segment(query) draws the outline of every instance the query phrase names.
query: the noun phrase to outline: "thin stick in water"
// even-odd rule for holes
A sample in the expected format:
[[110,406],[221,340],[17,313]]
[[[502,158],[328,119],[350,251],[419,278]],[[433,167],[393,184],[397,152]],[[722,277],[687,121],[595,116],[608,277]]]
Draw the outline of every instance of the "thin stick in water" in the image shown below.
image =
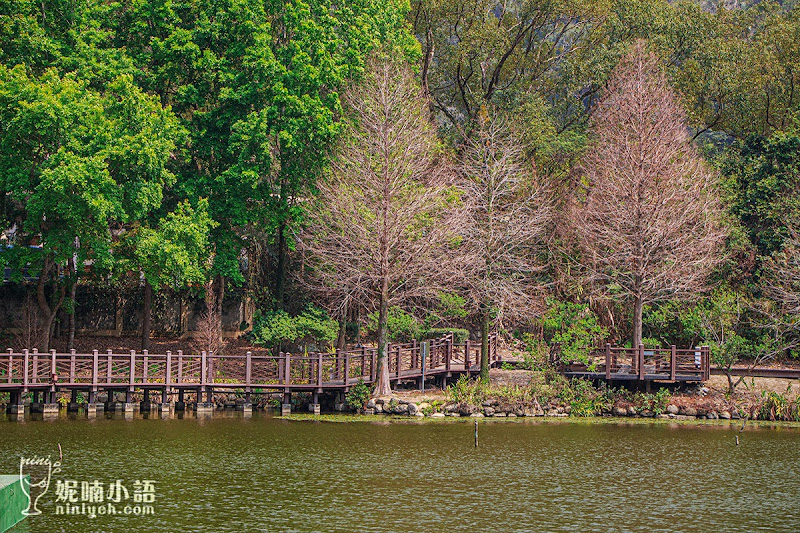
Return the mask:
[[475,420],[474,432],[474,436],[475,446],[477,449],[478,445],[478,422],[479,421]]

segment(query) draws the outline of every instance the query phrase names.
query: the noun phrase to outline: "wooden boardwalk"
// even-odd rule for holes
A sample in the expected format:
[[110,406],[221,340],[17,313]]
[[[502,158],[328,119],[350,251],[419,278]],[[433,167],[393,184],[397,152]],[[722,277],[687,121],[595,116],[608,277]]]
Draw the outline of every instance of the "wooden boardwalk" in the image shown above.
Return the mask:
[[[707,346],[690,349],[679,349],[673,346],[667,349],[647,349],[642,346],[635,348],[612,347],[609,343],[602,348],[595,348],[590,351],[588,364],[582,363],[559,364],[563,374],[568,377],[580,377],[594,380],[617,381],[631,381],[650,382],[654,381],[675,382],[703,382],[710,378],[710,352]],[[555,364],[556,353],[553,360]]]
[[[304,355],[281,353],[277,355],[255,355],[250,352],[240,355],[185,354],[181,352],[160,354],[132,351],[128,353],[98,352],[88,354],[27,351],[0,354],[0,392],[12,392],[12,405],[24,392],[44,393],[48,403],[52,403],[58,391],[86,391],[90,403],[95,403],[98,391],[125,392],[129,403],[134,390],[157,391],[162,394],[162,402],[167,402],[169,394],[178,393],[181,402],[185,392],[195,392],[199,403],[204,395],[210,403],[213,391],[243,391],[248,399],[252,393],[280,392],[288,395],[294,392],[313,392],[315,397],[322,392],[344,392],[357,382],[374,383],[378,370],[377,348],[362,347],[332,354],[317,353]],[[440,378],[444,380],[457,375],[478,373],[480,368],[480,343],[455,343],[451,335],[424,343],[390,344],[388,351],[390,381],[420,381],[426,378]],[[490,358],[497,360],[496,337],[490,338]]]

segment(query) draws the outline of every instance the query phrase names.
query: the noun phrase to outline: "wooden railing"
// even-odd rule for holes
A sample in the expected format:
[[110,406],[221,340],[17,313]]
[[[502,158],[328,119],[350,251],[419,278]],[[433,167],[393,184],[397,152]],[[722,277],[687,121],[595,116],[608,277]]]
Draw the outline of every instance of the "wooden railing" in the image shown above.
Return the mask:
[[556,352],[553,356],[553,363],[559,365],[565,374],[597,374],[607,380],[616,379],[659,380],[678,381],[704,381],[710,378],[710,351],[708,346],[685,349],[679,349],[674,345],[669,348],[648,349],[641,345],[636,348],[615,347],[607,344],[602,348],[594,348],[589,351],[588,363],[568,361],[562,361]]
[[[369,383],[376,381],[378,369],[378,352],[376,348],[361,347],[329,354],[315,353],[300,355],[282,352],[277,355],[257,355],[250,352],[240,355],[185,354],[181,351],[150,355],[149,351],[120,353],[94,351],[90,354],[66,353],[39,353],[35,350],[0,354],[0,389],[23,389],[88,388],[92,390],[107,388],[229,388],[314,389],[320,390],[327,387],[348,387],[359,380]],[[453,343],[453,334],[425,343],[389,344],[387,356],[391,381],[458,372],[472,372],[480,363],[480,344],[468,341],[459,344]],[[497,360],[496,337],[490,338],[490,358]]]

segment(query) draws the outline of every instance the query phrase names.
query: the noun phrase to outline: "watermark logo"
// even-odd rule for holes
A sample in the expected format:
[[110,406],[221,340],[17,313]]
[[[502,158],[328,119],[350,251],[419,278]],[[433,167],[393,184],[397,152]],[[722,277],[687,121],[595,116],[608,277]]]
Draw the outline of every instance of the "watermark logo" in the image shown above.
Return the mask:
[[97,479],[90,481],[64,480],[56,480],[56,503],[55,514],[60,515],[83,515],[92,518],[105,515],[129,515],[142,516],[155,514],[154,504],[156,493],[154,480],[135,480],[132,484],[126,485],[119,479],[106,484]]
[[[23,492],[28,484],[25,476],[30,475],[31,480],[26,493],[29,499],[29,505],[27,509],[22,512],[27,516],[41,515],[41,511],[38,507],[38,502],[48,491],[51,484],[52,476],[61,472],[61,461],[53,461],[49,455],[45,457],[35,455],[31,457],[20,457],[19,471]],[[33,482],[35,478],[40,478],[39,481]]]
[[142,516],[155,514],[154,504],[156,497],[156,480],[138,479],[128,483],[119,478],[108,483],[99,480],[84,481],[73,479],[54,479],[62,470],[62,460],[53,460],[50,456],[20,457],[19,472],[23,490],[29,498],[29,507],[23,512],[27,517],[42,514],[38,506],[43,496],[49,492],[54,480],[55,515],[82,515],[92,518],[105,515],[127,515]]

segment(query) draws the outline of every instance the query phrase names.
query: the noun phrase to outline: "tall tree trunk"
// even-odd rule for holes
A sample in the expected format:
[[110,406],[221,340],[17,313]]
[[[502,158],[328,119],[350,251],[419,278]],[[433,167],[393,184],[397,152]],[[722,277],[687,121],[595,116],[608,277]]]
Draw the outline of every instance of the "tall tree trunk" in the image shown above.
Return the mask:
[[223,304],[225,293],[225,278],[221,275],[217,275],[215,280],[214,287],[215,294],[214,294],[216,310],[216,318],[217,322],[216,327],[217,340],[218,352],[221,353],[223,349]]
[[389,371],[387,332],[388,300],[389,296],[388,285],[388,276],[384,276],[382,283],[379,311],[378,330],[378,364],[379,372],[374,394],[377,396],[385,396],[391,394]]
[[[63,303],[66,293],[66,289],[63,283],[59,282],[58,270],[53,261],[49,255],[45,260],[37,284],[37,300],[39,308],[42,314],[42,325],[41,336],[39,342],[39,350],[43,352],[49,351],[49,345],[51,338],[55,319],[60,308]],[[46,283],[49,276],[50,272],[55,266],[56,271],[54,295],[57,299],[52,306],[48,303],[46,295]]]
[[279,225],[277,238],[278,242],[278,255],[276,271],[275,292],[275,310],[284,310],[284,303],[286,268],[286,222],[282,221]]
[[483,303],[481,306],[481,352],[480,377],[483,382],[488,383],[489,381],[489,338],[490,318],[489,307]]
[[143,297],[143,309],[141,333],[141,350],[150,350],[150,337],[152,314],[153,287],[145,277]]
[[642,325],[643,303],[641,296],[636,296],[634,303],[632,348],[637,348],[642,342]]
[[346,326],[347,322],[345,318],[339,319],[339,327],[338,336],[336,344],[336,350],[344,350],[346,346]]
[[67,350],[72,350],[74,347],[76,324],[76,320],[75,316],[76,310],[77,271],[76,266],[73,259],[70,259],[68,264],[69,276],[71,283],[69,296],[71,303],[71,309],[68,317],[69,325]]

